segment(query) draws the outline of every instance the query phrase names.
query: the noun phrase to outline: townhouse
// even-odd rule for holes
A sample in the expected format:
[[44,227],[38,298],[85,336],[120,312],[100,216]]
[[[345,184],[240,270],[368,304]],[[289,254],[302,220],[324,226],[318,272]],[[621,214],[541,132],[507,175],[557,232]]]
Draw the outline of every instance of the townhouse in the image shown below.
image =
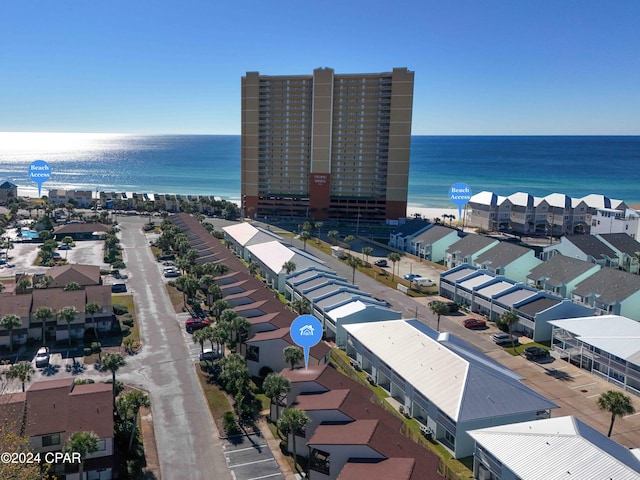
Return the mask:
[[618,265],[622,270],[635,274],[639,274],[640,243],[635,239],[626,233],[604,233],[600,234],[596,234],[596,237],[615,252],[619,260]]
[[469,234],[459,240],[446,249],[444,262],[446,267],[450,269],[463,264],[474,264],[477,257],[500,242],[496,239],[479,235]]
[[615,251],[600,240],[597,236],[591,235],[568,235],[561,238],[558,243],[545,247],[541,255],[541,259],[547,259],[559,254],[569,257],[591,262],[599,265],[603,267],[612,267],[617,268],[619,265],[619,259]]
[[389,242],[389,246],[404,251],[409,251],[410,245],[413,238],[431,227],[432,225],[428,220],[419,218],[411,219],[400,225],[390,234]]
[[[101,383],[74,385],[73,377],[55,380],[34,382],[25,393],[5,394],[0,397],[0,410],[3,418],[11,418],[15,420],[13,426],[17,434],[21,433],[29,438],[30,450],[35,453],[57,452],[61,451],[70,435],[76,432],[85,431],[94,432],[98,438],[98,450],[86,456],[84,463],[84,478],[91,478],[109,480],[114,477],[115,462],[114,451],[114,433],[112,388],[109,384]],[[80,480],[77,463],[58,463],[52,465],[51,474],[62,475],[69,480]]]
[[611,268],[603,268],[575,286],[572,295],[572,301],[595,309],[596,314],[607,315],[607,314],[622,315],[640,322],[640,276]]
[[552,349],[558,356],[623,389],[640,396],[640,322],[618,315],[601,315],[584,318],[573,318],[569,317],[548,322],[553,326],[552,339]]
[[578,283],[579,283],[600,270],[600,265],[586,261],[562,255],[555,255],[550,258],[531,270],[526,278],[526,284],[531,287],[565,298],[571,299],[573,291]]
[[522,378],[450,334],[441,334],[415,319],[344,325],[347,332],[347,354],[361,365],[375,383],[387,391],[401,407],[434,435],[457,459],[473,454],[474,443],[467,431],[479,428],[549,417],[551,409],[558,408],[555,404],[519,382]]
[[485,269],[496,275],[502,275],[517,282],[524,282],[528,273],[534,268],[543,262],[535,256],[535,252],[531,249],[505,242],[500,242],[476,256],[472,263],[479,268]]
[[254,227],[251,223],[243,222],[232,225],[223,227],[224,237],[226,243],[233,251],[237,255],[241,258],[247,261],[249,260],[249,253],[247,247],[253,245],[273,241],[283,241],[281,237],[270,231],[259,227]]
[[459,231],[440,225],[433,225],[425,231],[414,236],[410,241],[408,251],[420,258],[439,263],[444,261],[447,249],[452,245],[459,240]]
[[469,431],[470,435],[475,441],[473,472],[475,478],[483,480],[548,480],[569,478],[584,479],[603,478],[621,480],[636,480],[640,471],[640,452],[627,449],[573,416],[559,417],[480,429]]

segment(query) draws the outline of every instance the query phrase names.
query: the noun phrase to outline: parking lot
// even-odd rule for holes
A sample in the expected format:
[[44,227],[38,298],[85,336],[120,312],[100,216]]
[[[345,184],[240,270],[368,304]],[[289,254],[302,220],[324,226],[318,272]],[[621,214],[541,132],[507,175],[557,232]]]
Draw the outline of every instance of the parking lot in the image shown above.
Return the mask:
[[266,440],[259,432],[256,434],[237,436],[225,440],[223,444],[224,455],[234,478],[238,480],[279,479],[284,479],[268,445]]

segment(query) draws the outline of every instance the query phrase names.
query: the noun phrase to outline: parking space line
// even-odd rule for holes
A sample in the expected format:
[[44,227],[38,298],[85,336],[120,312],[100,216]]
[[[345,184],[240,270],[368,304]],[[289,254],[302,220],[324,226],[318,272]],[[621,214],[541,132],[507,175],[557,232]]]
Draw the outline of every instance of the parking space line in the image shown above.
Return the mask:
[[258,480],[273,477],[277,476],[281,476],[281,473],[275,473],[274,474],[264,475],[265,476],[254,477],[246,480]]
[[597,384],[597,382],[594,382],[586,384],[577,386],[569,387],[571,389],[578,389],[586,387]]
[[249,447],[240,449],[228,450],[225,449],[225,452],[230,453],[240,452],[250,450],[261,448],[268,446],[265,444],[263,445],[257,445],[253,447]]
[[272,457],[272,458],[265,459],[249,462],[244,463],[235,465],[231,465],[228,467],[232,468],[236,468],[244,466],[249,465],[266,462],[273,461],[275,462],[275,458]]

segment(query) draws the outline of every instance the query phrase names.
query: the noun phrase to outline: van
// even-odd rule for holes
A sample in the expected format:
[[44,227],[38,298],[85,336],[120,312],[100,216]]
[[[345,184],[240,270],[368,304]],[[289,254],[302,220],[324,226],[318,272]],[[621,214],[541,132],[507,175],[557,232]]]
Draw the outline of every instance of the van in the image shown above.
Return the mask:
[[416,287],[429,287],[434,286],[436,285],[434,281],[428,278],[424,277],[420,277],[418,278],[414,278],[412,282]]
[[505,333],[497,333],[490,336],[496,345],[504,345],[519,344],[519,337]]

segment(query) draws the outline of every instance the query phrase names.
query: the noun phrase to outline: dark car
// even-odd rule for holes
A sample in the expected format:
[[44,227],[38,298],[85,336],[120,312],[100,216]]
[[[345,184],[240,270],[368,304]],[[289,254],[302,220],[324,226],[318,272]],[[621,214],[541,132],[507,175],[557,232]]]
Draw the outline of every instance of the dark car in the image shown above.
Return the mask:
[[387,267],[388,265],[387,260],[383,259],[381,259],[376,261],[375,260],[374,265],[375,265],[379,267]]
[[463,326],[468,329],[481,328],[486,327],[486,323],[484,320],[473,318],[468,318],[470,319],[465,319],[463,322]]
[[545,358],[549,356],[549,352],[545,349],[537,346],[531,346],[533,347],[528,347],[524,349],[524,354],[527,359],[530,360]]
[[192,333],[197,330],[204,328],[210,325],[210,321],[208,319],[196,318],[190,318],[185,321],[185,328],[188,333]]
[[126,284],[122,283],[111,284],[111,289],[112,293],[123,293],[127,292],[127,289]]

